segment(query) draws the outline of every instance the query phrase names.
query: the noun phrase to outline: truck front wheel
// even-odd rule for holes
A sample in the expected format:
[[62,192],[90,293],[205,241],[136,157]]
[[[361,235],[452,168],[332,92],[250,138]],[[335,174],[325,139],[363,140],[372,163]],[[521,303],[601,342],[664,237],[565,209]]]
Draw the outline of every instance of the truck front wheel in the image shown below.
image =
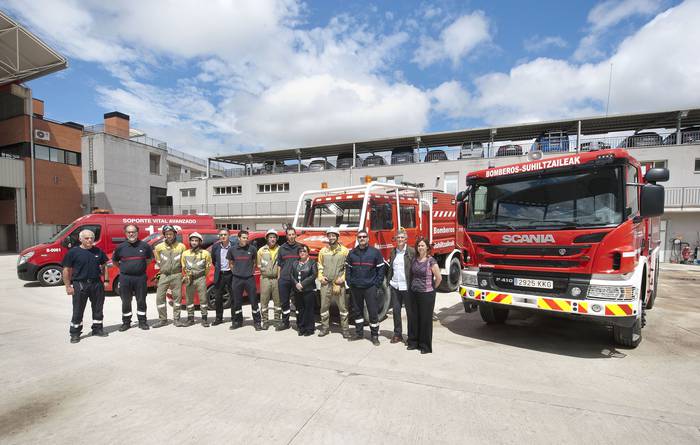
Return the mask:
[[631,327],[613,326],[613,334],[615,342],[618,345],[629,348],[636,348],[640,343],[642,339],[642,335],[641,331],[642,325],[642,321],[640,316]]
[[508,316],[509,312],[509,308],[504,308],[498,307],[492,304],[481,303],[479,306],[479,311],[482,318],[485,323],[490,324],[501,324],[505,322]]
[[440,285],[438,290],[445,292],[452,292],[457,290],[461,282],[461,265],[459,257],[453,256],[449,264],[446,265],[447,273],[446,275],[443,275],[443,279]]

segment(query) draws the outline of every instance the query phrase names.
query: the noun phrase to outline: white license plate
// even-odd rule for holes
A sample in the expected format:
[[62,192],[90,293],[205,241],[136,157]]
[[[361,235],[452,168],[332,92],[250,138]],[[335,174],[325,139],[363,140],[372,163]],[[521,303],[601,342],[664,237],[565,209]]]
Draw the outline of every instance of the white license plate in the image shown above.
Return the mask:
[[543,280],[520,278],[514,278],[514,285],[516,286],[534,288],[553,289],[553,281],[549,280]]

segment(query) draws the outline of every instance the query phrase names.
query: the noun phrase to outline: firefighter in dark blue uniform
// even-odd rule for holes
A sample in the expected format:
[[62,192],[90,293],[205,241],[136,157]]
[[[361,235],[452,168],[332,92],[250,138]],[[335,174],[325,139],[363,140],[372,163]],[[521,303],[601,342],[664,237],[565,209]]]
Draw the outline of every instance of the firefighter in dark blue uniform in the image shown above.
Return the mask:
[[356,335],[349,340],[358,340],[363,338],[364,324],[364,308],[366,303],[369,321],[371,340],[375,347],[379,345],[378,335],[379,331],[377,289],[381,284],[384,278],[384,259],[381,254],[376,248],[369,246],[368,233],[363,229],[357,232],[357,246],[350,251],[346,259],[346,282],[350,288],[355,316]]
[[296,241],[296,230],[292,227],[288,227],[286,230],[287,241],[279,247],[277,256],[278,274],[278,285],[282,314],[281,321],[275,329],[277,331],[282,331],[290,328],[290,301],[294,288],[294,284],[291,279],[294,261],[299,259],[298,251],[299,245]]
[[231,308],[232,312],[232,324],[230,329],[237,329],[243,325],[242,305],[243,291],[246,290],[251,307],[255,330],[258,331],[262,330],[260,309],[258,303],[258,296],[254,276],[257,257],[257,248],[248,242],[249,233],[245,230],[241,230],[238,235],[238,243],[228,250],[227,257],[229,261],[229,267],[232,272],[232,289],[233,295]]
[[124,229],[127,240],[118,245],[113,254],[112,258],[113,264],[119,268],[119,291],[122,302],[122,324],[118,331],[125,331],[130,328],[132,315],[132,296],[136,297],[138,325],[141,329],[148,330],[146,311],[147,280],[146,269],[147,265],[153,258],[152,248],[146,243],[138,239],[138,227],[132,224],[127,224]]
[[94,246],[94,233],[89,230],[84,230],[79,233],[80,245],[69,250],[63,261],[63,275],[67,294],[72,296],[72,317],[69,331],[71,343],[79,343],[84,312],[88,299],[91,303],[92,315],[92,335],[103,337],[107,336],[103,329],[103,317],[104,289],[102,278],[104,271],[104,264],[109,260],[102,250]]

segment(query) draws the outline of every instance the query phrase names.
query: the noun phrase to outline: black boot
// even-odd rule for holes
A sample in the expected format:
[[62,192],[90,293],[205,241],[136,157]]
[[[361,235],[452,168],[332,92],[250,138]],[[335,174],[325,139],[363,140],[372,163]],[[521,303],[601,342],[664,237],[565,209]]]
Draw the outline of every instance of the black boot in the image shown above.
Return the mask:
[[155,324],[154,324],[153,328],[159,328],[164,327],[168,325],[168,323],[167,319],[165,320],[160,320]]
[[319,330],[318,337],[323,337],[329,334],[329,330],[323,327]]
[[362,332],[356,332],[354,336],[352,336],[347,340],[352,341],[356,341],[364,339],[364,336]]
[[146,320],[139,320],[138,325],[138,327],[142,330],[149,330],[150,328]]
[[379,346],[380,344],[378,337],[379,336],[371,336],[371,341],[374,346]]
[[80,342],[80,336],[79,334],[75,334],[70,336],[70,343],[74,344]]
[[289,329],[290,329],[290,324],[289,320],[284,320],[280,322],[275,328],[276,331],[283,331]]
[[120,332],[123,332],[131,328],[131,321],[123,321],[123,322],[119,329]]
[[254,322],[254,327],[255,331],[259,331],[263,330],[262,326],[261,326],[260,322]]
[[188,316],[186,323],[185,321],[185,326],[187,327],[192,326],[195,324],[194,317],[194,315],[190,316]]
[[204,314],[201,318],[201,325],[204,327],[209,327],[210,325],[210,323],[208,321],[208,317],[205,315]]
[[92,336],[105,337],[109,336],[108,335],[101,326],[92,330]]
[[216,326],[223,323],[223,319],[221,318],[216,318],[212,324],[212,326]]

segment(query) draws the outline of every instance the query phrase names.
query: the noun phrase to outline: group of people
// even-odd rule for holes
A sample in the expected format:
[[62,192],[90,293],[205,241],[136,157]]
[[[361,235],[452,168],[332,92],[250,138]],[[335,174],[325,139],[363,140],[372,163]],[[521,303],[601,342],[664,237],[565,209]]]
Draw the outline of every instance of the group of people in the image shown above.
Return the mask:
[[[194,294],[199,295],[202,327],[224,323],[224,294],[229,293],[232,331],[243,326],[242,302],[245,292],[251,305],[253,324],[256,331],[269,329],[273,325],[278,332],[290,329],[291,300],[296,310],[296,328],[299,336],[311,336],[316,332],[315,319],[317,282],[320,283],[320,325],[318,337],[330,334],[330,305],[336,304],[339,311],[342,336],[350,341],[363,340],[366,310],[372,344],[379,345],[379,310],[378,291],[387,277],[391,294],[394,330],[390,343],[404,343],[401,308],[405,307],[408,322],[406,349],[432,353],[432,318],[435,302],[435,291],[443,278],[426,239],[418,239],[414,247],[407,246],[407,233],[401,228],[396,235],[396,245],[387,261],[369,242],[368,231],[357,231],[356,246],[351,250],[339,243],[340,232],[334,228],[327,229],[328,245],[321,249],[316,260],[311,258],[309,247],[296,241],[296,229],[286,229],[286,242],[279,246],[277,232],[271,228],[266,234],[266,244],[258,250],[249,241],[249,233],[241,229],[236,243],[230,241],[228,230],[222,229],[210,252],[202,247],[203,237],[196,231],[189,236],[189,250],[177,238],[176,228],[167,225],[162,228],[164,240],[153,249],[138,237],[138,226],[129,224],[124,227],[126,240],[115,248],[112,258],[113,265],[119,268],[119,292],[122,302],[122,323],[118,331],[130,330],[132,317],[132,299],[136,300],[138,328],[150,330],[146,315],[147,264],[154,259],[158,270],[156,300],[159,318],[154,328],[168,326],[166,294],[172,292],[174,325],[180,327],[193,326],[195,313]],[[103,326],[104,289],[102,279],[107,257],[94,243],[94,233],[84,229],[79,235],[81,244],[69,250],[63,261],[66,292],[73,297],[73,314],[69,331],[71,344],[80,341],[83,315],[88,299],[92,309],[92,335],[106,336]],[[209,323],[206,278],[212,266],[214,270],[215,319]],[[346,288],[349,292],[355,326],[354,334],[350,330]],[[184,283],[187,319],[181,318],[181,290]],[[254,277],[256,267],[260,273],[260,293],[259,298]],[[273,320],[268,319],[270,299],[274,306]]]

